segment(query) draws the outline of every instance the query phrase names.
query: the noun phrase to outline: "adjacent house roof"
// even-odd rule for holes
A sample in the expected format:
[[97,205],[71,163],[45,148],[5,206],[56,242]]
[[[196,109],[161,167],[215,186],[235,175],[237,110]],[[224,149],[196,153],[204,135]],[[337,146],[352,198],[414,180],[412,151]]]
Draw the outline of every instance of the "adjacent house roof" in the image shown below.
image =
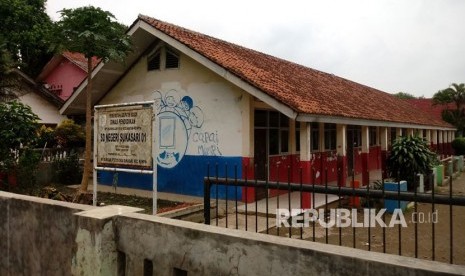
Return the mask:
[[39,84],[37,83],[31,78],[21,71],[17,69],[14,69],[13,71],[23,83],[27,84],[34,92],[52,104],[57,108],[61,107],[64,102],[61,98],[56,95],[43,87]]
[[[451,125],[435,118],[388,93],[330,74],[326,73],[291,62],[190,30],[143,15],[139,17],[130,28],[128,33],[132,35],[136,42],[148,47],[149,43],[144,40],[139,30],[143,30],[148,34],[162,40],[205,65],[227,79],[243,88],[252,87],[246,91],[259,91],[251,94],[264,101],[276,101],[288,110],[292,110],[291,117],[303,121],[318,121],[318,118],[326,117],[348,119],[357,119],[366,122],[388,122],[400,124],[433,126],[443,128],[453,128]],[[62,112],[67,109],[78,95],[76,93],[65,106]],[[111,85],[97,84],[98,89],[110,89]],[[134,62],[136,58],[130,55],[129,60]],[[112,80],[117,81],[115,77],[109,76]],[[219,66],[223,70],[216,70]],[[103,97],[103,93],[98,96]]]
[[442,111],[445,109],[454,109],[451,104],[437,105],[433,105],[433,99],[422,98],[420,99],[406,99],[408,102],[417,108],[422,110],[424,112],[430,114],[430,115],[438,120],[442,120]]
[[[70,52],[63,52],[63,56],[75,64],[87,73],[88,72],[87,67],[87,58],[82,53]],[[96,57],[92,57],[92,68],[93,70],[100,60],[100,59]]]
[[[65,51],[60,54],[56,54],[44,67],[41,72],[36,79],[38,82],[42,81],[60,64],[63,59],[67,59],[68,60],[82,70],[87,73],[87,60],[83,54],[79,53]],[[100,60],[93,56],[92,61],[93,70]]]

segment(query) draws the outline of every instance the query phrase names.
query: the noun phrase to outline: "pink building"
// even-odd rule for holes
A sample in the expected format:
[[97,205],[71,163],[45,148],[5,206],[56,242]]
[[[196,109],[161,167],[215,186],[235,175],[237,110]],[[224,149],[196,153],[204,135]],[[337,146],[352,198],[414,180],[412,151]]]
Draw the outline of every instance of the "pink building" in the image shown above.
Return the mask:
[[[72,95],[75,89],[87,76],[87,60],[82,53],[62,52],[64,53],[55,55],[44,67],[42,71],[37,78],[37,82],[42,84],[50,91],[65,101]],[[92,62],[94,68],[99,61],[98,59],[94,57]]]

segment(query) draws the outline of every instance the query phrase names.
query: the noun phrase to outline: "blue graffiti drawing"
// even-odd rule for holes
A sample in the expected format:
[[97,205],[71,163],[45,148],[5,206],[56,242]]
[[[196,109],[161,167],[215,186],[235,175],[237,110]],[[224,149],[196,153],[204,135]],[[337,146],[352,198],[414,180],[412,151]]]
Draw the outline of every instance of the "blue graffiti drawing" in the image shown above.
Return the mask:
[[181,98],[176,90],[169,90],[164,97],[160,91],[154,91],[154,99],[157,112],[157,116],[159,121],[159,154],[157,157],[157,161],[160,166],[166,168],[173,168],[181,161],[186,152],[189,139],[192,129],[202,127],[204,120],[204,115],[202,111],[199,107],[194,105],[193,99],[189,96],[185,96]]

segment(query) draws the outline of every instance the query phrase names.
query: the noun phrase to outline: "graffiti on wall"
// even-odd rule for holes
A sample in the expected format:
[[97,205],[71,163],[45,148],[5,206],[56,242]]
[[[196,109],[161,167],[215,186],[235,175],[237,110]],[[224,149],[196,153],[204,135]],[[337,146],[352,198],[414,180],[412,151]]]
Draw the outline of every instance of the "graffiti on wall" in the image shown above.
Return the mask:
[[197,145],[199,155],[221,155],[218,145],[219,145],[218,132],[206,132],[201,130],[204,122],[204,114],[201,108],[195,104],[194,100],[189,96],[181,96],[176,90],[172,89],[164,93],[157,91],[154,92],[154,97],[155,105],[159,122],[159,153],[157,157],[157,161],[160,166],[166,168],[173,168],[180,162],[186,153],[190,140]]
[[216,131],[214,132],[194,132],[192,136],[192,140],[197,146],[198,154],[200,155],[217,156],[221,156],[222,154],[219,148],[219,143],[218,132]]

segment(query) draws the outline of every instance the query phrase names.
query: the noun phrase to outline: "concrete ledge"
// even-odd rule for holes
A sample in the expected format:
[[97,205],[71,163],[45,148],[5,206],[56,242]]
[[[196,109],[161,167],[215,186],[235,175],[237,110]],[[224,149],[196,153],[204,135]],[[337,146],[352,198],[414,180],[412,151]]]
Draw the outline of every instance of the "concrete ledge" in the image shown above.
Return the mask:
[[124,214],[128,213],[132,213],[142,211],[145,209],[140,208],[118,205],[107,205],[109,206],[99,207],[95,207],[91,209],[84,211],[76,213],[74,214],[76,215],[90,218],[99,219],[107,219],[115,216]]
[[0,191],[0,198],[6,198],[11,199],[22,200],[39,203],[39,204],[43,204],[55,206],[60,206],[78,210],[89,210],[95,208],[95,207],[89,205],[74,203],[55,200],[37,197],[25,195],[6,192]]
[[[315,275],[345,275],[349,274],[370,275],[435,275],[439,273],[443,275],[465,275],[465,267],[418,259],[318,243],[222,228],[183,221],[174,220],[142,214],[124,214],[116,218],[116,225],[119,231],[118,249],[126,253],[131,260],[129,270],[136,274],[141,273],[141,265],[144,259],[153,260],[154,267],[165,275],[175,267],[188,271],[188,275],[216,275],[232,273],[242,275],[246,274],[255,275]],[[136,234],[141,232],[145,235]]]

